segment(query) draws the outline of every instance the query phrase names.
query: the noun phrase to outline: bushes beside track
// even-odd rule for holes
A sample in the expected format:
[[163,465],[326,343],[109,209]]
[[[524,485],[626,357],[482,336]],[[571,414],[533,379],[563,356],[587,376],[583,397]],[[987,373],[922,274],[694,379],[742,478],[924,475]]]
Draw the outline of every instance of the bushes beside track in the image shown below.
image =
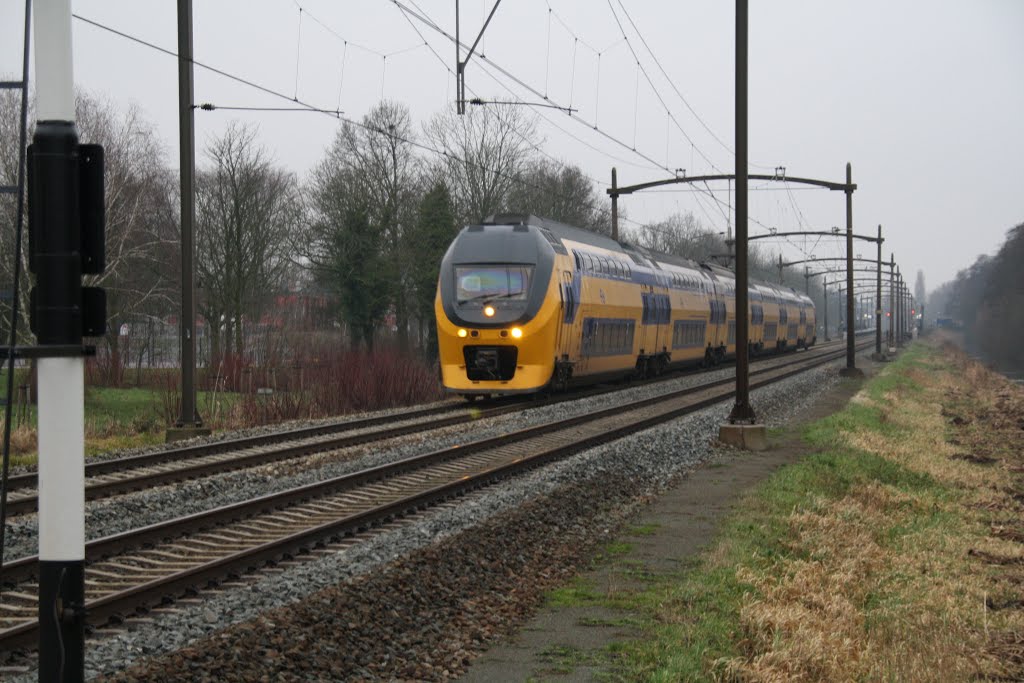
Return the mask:
[[[213,367],[198,370],[198,410],[206,425],[218,430],[247,428],[292,420],[317,419],[356,412],[381,410],[443,399],[436,368],[418,356],[383,347],[369,351],[324,347],[309,349],[301,359],[254,365],[229,358]],[[165,429],[175,423],[180,414],[180,369],[155,369],[148,372],[136,388],[96,386],[94,378],[87,375],[85,402],[86,454],[163,442]],[[12,452],[15,465],[33,464],[37,446],[35,405],[16,401],[12,435]],[[16,385],[28,384],[28,372],[20,369],[16,376]]]

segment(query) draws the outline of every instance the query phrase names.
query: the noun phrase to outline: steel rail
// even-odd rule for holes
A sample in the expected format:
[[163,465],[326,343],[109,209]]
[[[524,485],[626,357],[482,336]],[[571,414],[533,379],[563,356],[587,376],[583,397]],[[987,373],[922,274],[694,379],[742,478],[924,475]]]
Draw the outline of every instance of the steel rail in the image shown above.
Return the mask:
[[[341,449],[499,416],[518,411],[618,391],[618,387],[601,387],[530,401],[521,401],[473,410],[460,402],[401,413],[292,429],[270,434],[233,439],[90,463],[85,466],[87,480],[168,465],[172,467],[112,479],[103,479],[86,484],[86,500],[93,500],[178,482],[301,457],[307,455]],[[15,494],[8,502],[8,514],[12,516],[33,513],[39,500],[35,494]],[[317,437],[339,434],[391,423],[409,421],[456,411],[460,414],[430,421],[396,426],[392,424],[380,430],[322,440]],[[10,492],[24,491],[35,486],[37,479],[35,473],[11,477]],[[680,370],[646,382],[636,382],[634,386],[673,378]],[[228,458],[215,457],[241,451],[239,456]],[[777,356],[764,356],[759,361],[771,360]],[[269,447],[286,443],[277,449]]]

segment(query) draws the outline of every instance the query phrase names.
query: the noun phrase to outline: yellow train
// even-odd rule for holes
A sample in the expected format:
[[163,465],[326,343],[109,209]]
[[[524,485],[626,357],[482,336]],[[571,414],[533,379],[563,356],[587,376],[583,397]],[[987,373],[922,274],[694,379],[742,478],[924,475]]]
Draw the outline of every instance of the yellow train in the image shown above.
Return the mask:
[[[735,277],[729,269],[656,253],[577,228],[534,216],[495,215],[478,225],[466,226],[456,237],[442,261],[435,307],[442,381],[446,391],[468,397],[529,393],[632,376],[646,376],[689,364],[715,365],[735,353]],[[749,286],[750,353],[810,347],[816,341],[815,306],[808,296],[782,286],[753,281]]]

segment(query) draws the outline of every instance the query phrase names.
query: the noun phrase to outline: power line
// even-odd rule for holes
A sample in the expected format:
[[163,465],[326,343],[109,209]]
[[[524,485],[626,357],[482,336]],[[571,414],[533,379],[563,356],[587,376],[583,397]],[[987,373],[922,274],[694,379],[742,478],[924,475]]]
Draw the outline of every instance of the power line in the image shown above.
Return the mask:
[[722,174],[721,169],[715,165],[707,155],[699,148],[682,127],[671,112],[667,104],[650,77],[646,69],[641,63],[639,57],[625,33],[625,30],[610,0],[607,0],[608,6],[622,34],[625,41],[637,64],[638,68],[643,74],[655,95],[668,113],[670,118],[682,135],[697,153],[715,170]]
[[[550,125],[579,143],[587,147],[593,151],[617,162],[638,168],[649,170],[663,170],[666,168],[650,160],[654,165],[642,165],[633,163],[604,150],[600,149],[561,126],[536,108],[531,107],[534,113]],[[454,38],[437,25],[435,21],[413,0],[409,1],[421,14],[417,19],[454,43]],[[484,59],[486,61],[479,63],[481,71],[510,94],[516,96],[515,92],[505,83],[498,79],[487,67],[501,69],[493,61]],[[393,0],[387,0],[392,2],[422,38],[422,34],[409,17],[417,15]],[[560,164],[564,164],[532,143],[528,143],[541,154]],[[440,62],[445,65],[446,71],[453,73],[443,58],[431,46],[431,50]],[[607,182],[588,176],[591,181],[600,185],[609,186]],[[529,102],[521,102],[525,106],[530,106]],[[476,92],[470,88],[470,92],[475,96]]]
[[[422,23],[455,44],[456,39],[433,20],[416,4],[415,0],[408,0],[416,6],[416,12],[399,0],[386,0],[391,2],[404,13]],[[673,174],[673,170],[611,135],[579,116],[571,116],[571,118],[590,128],[607,139],[639,156],[652,165],[652,169],[663,170]],[[500,73],[528,91],[534,95],[548,101],[552,99],[492,60],[480,55],[481,63],[487,63]],[[649,76],[640,63],[635,51],[623,30],[623,39],[636,59],[637,63],[651,87],[655,88]],[[691,145],[712,167],[721,172],[696,146],[691,139],[687,138]],[[705,191],[717,204],[732,208],[730,203],[724,202],[711,192]],[[749,220],[765,230],[770,230],[771,228],[752,216],[748,216]],[[656,94],[668,113],[668,108],[660,94],[655,90]],[[686,136],[685,132],[672,115],[672,120],[680,130]],[[608,0],[611,10],[615,13]],[[530,106],[525,101],[523,105]]]
[[689,111],[711,136],[716,141],[731,155],[734,155],[734,151],[724,142],[720,139],[694,109],[680,91],[662,65],[633,20],[631,16],[621,0],[616,1],[635,32],[650,55],[666,80]]
[[[561,132],[598,153],[628,165],[633,164],[601,150],[587,142],[555,123],[541,112],[534,109],[534,114]],[[538,144],[528,139],[517,129],[508,125],[498,116],[499,122],[518,136],[538,153],[565,169],[568,165],[542,149]],[[454,75],[454,72],[444,59],[426,39],[407,13],[398,8],[404,19],[423,41],[449,74]],[[480,68],[486,75],[512,95],[516,96],[513,90],[496,78],[484,65]],[[597,179],[584,173],[585,177],[595,184],[606,186],[611,184]],[[416,4],[415,0],[411,0],[413,5],[426,16],[425,12]],[[475,98],[477,94],[473,88],[469,87],[469,91]],[[484,110],[490,114],[489,110]]]
[[[671,172],[667,166],[661,164],[654,159],[601,129],[595,124],[590,122],[579,116],[570,117],[615,144],[635,154],[651,164],[653,168]],[[494,61],[483,55],[479,55],[480,60],[487,63],[504,76],[532,94],[544,100],[554,102],[551,97],[530,85]],[[443,36],[453,43],[457,42],[455,37],[446,31],[424,13],[415,11],[399,0],[389,0],[401,10]],[[560,105],[564,109],[568,108]]]
[[[459,156],[455,154],[374,126],[350,119],[333,110],[324,110],[275,90],[201,62],[191,58],[192,64],[206,70],[275,97],[299,104],[299,111],[308,111],[328,115],[348,124],[434,154],[481,169],[520,184],[537,189],[544,189],[541,185],[530,183],[518,177]],[[85,17],[72,13],[73,17],[85,23],[178,59],[179,55],[175,52]]]

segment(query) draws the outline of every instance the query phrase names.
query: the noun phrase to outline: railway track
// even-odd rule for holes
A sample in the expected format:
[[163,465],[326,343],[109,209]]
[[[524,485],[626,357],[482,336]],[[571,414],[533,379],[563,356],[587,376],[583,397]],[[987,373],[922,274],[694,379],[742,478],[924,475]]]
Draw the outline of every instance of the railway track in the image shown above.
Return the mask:
[[[729,399],[734,379],[726,378],[635,402],[425,454],[313,484],[92,541],[86,545],[86,607],[91,625],[102,625],[112,618],[131,614],[208,584],[328,544],[539,466]],[[0,648],[7,650],[31,644],[37,636],[38,588],[34,580],[37,558],[29,556],[4,567],[4,600],[0,605]],[[790,357],[751,373],[751,389],[762,387],[842,357],[845,351]]]
[[[404,413],[331,423],[172,449],[129,457],[90,462],[85,467],[87,501],[302,457],[311,454],[332,451],[434,430],[569,400],[574,400],[618,390],[622,387],[598,387],[536,400],[501,401],[472,408],[463,403],[453,403],[408,411]],[[38,506],[36,474],[32,473],[9,477],[7,516],[14,517],[35,512]],[[834,343],[813,346],[809,353],[826,353]],[[757,360],[762,363],[778,362],[787,356],[771,356]]]

